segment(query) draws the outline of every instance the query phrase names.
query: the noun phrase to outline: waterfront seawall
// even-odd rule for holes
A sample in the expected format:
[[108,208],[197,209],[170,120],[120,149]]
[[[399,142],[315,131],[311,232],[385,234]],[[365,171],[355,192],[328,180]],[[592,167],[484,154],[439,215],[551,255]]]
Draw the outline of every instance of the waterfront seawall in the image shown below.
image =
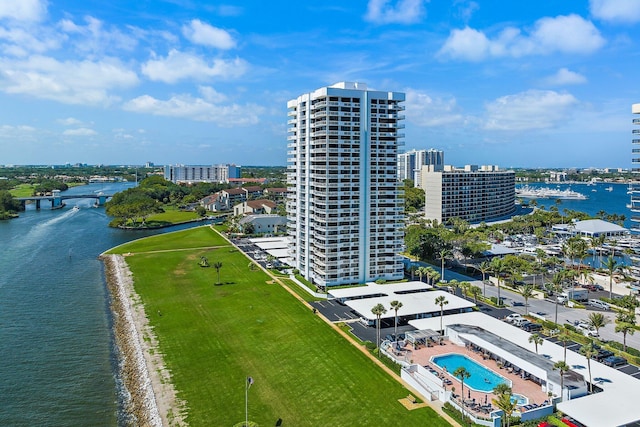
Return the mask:
[[141,426],[184,426],[183,413],[184,405],[178,401],[169,373],[164,367],[162,357],[157,347],[157,341],[150,326],[143,306],[134,290],[132,277],[124,257],[120,255],[102,255],[100,258],[104,264],[106,281],[111,297],[110,305],[113,316],[114,335],[119,354],[122,380],[129,397],[124,409],[129,415],[130,425]]

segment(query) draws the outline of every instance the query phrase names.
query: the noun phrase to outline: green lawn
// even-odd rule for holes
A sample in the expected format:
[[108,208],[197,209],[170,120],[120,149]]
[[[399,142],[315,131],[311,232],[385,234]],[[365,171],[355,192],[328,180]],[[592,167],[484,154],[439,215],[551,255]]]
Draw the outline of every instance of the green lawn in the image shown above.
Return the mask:
[[199,218],[199,216],[196,212],[192,211],[184,211],[180,210],[173,206],[163,206],[164,212],[162,213],[152,215],[146,220],[149,221],[158,222],[177,223],[191,220]]
[[35,186],[31,184],[19,184],[18,186],[10,190],[11,195],[14,197],[29,197],[33,195],[33,193]]
[[[262,426],[274,425],[279,417],[285,426],[449,426],[428,407],[408,412],[397,400],[408,395],[408,391],[279,285],[266,283],[271,279],[260,270],[250,271],[247,258],[206,226],[141,240],[119,247],[113,252],[134,254],[126,258],[135,278],[135,286],[145,306],[180,398],[188,402],[188,422],[190,426],[230,426],[244,420],[245,377],[252,376],[255,382],[249,391],[249,418]],[[216,269],[198,267],[200,256],[206,256],[210,262],[221,261],[220,285],[216,285]],[[162,249],[185,248],[190,245],[195,248],[222,246],[217,248],[150,253],[140,253]]]

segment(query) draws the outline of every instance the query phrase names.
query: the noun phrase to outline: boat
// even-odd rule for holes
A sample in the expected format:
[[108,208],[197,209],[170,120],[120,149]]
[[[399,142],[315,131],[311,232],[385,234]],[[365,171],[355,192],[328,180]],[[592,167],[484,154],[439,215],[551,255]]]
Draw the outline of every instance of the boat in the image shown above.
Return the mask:
[[516,189],[516,196],[518,197],[535,199],[542,198],[563,199],[584,200],[588,197],[581,193],[567,189],[563,190],[544,187],[537,188],[528,186],[524,186]]
[[607,191],[613,191],[613,187],[611,186],[607,187],[604,189]]
[[80,210],[79,206],[75,205],[71,210],[73,211],[77,211]]

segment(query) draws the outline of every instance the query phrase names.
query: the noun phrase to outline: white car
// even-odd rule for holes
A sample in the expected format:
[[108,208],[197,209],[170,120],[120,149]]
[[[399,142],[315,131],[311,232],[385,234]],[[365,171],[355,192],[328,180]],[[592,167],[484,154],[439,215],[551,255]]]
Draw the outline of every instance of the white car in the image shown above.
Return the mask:
[[583,335],[593,337],[598,337],[599,335],[595,328],[594,329],[591,325],[584,323],[580,323],[576,326],[576,330],[582,333]]
[[513,323],[516,321],[525,320],[520,314],[516,313],[509,314],[511,315],[506,316],[504,320],[509,323]]

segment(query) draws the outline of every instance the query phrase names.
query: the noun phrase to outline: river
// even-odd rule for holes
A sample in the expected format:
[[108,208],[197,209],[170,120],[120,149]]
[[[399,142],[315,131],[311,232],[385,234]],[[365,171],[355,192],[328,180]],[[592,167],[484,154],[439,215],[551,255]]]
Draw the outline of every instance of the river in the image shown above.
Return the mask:
[[[109,220],[103,207],[93,208],[94,199],[70,199],[62,210],[49,210],[50,204],[43,202],[41,211],[35,210],[35,205],[29,205],[19,218],[0,222],[0,426],[109,426],[124,425],[125,416],[122,412],[122,394],[119,390],[110,315],[102,265],[97,256],[109,248],[141,237],[164,232],[170,229],[139,232],[107,228]],[[63,194],[89,194],[100,191],[109,195],[130,187],[132,183],[92,184],[70,189]],[[72,209],[76,204],[80,210]]]

